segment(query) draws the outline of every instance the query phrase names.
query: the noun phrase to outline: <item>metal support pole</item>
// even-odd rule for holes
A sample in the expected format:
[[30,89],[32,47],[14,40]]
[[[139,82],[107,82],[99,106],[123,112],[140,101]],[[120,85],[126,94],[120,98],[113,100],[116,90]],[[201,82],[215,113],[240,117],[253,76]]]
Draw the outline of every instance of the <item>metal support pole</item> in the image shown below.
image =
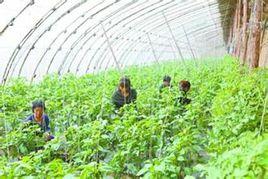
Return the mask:
[[195,66],[197,66],[197,62],[196,59],[197,61],[195,54],[193,50],[189,39],[185,29],[183,25],[182,24],[182,28],[184,32],[187,42],[188,45],[191,53],[194,60]]
[[163,13],[164,20],[165,18],[165,23],[166,23],[171,35],[174,42],[178,51],[182,61],[184,64],[185,65],[186,65],[185,60],[183,56],[180,48],[179,45],[178,45],[174,35],[170,26],[168,22],[167,18],[164,13],[165,12],[161,12]]
[[102,23],[101,21],[100,23],[102,28],[104,32],[105,38],[106,36],[106,41],[111,52],[116,65],[119,71],[121,71],[120,65],[119,62],[118,62],[112,47],[110,42],[109,39],[109,38],[103,24]]
[[161,51],[158,57],[159,60],[165,52],[166,48],[164,47]]
[[174,49],[170,41],[168,40],[170,47],[172,50],[173,55],[174,57],[174,61],[178,60],[177,59],[177,57]]
[[156,62],[159,63],[159,60],[158,59],[154,48],[150,37],[148,33],[145,34],[147,35],[152,51]]

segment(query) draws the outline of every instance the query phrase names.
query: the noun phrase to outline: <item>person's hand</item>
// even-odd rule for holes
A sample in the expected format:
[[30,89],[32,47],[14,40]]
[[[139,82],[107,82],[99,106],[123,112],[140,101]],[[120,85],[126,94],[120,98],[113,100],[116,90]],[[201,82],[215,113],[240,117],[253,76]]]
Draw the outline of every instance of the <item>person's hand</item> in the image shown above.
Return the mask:
[[50,139],[50,135],[49,132],[45,132],[43,135],[46,141]]

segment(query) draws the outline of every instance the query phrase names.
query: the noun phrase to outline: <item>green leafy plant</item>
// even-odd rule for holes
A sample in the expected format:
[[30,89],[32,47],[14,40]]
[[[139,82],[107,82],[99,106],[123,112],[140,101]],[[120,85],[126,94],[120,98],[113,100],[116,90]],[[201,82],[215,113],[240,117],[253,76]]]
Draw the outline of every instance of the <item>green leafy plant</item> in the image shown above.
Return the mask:
[[[267,85],[268,74],[266,69],[251,70],[239,66],[233,58],[226,57],[222,60],[205,60],[196,67],[190,59],[185,65],[178,62],[168,62],[141,67],[130,67],[121,72],[111,70],[94,75],[87,75],[80,77],[70,74],[62,76],[54,75],[47,76],[41,81],[35,84],[30,84],[24,79],[14,79],[5,86],[0,86],[0,177],[8,178],[23,177],[43,178],[45,176],[60,178],[66,177],[97,178],[111,177],[116,178],[190,178],[197,177],[220,178],[267,178],[267,117]],[[30,101],[41,98],[46,101],[47,113],[51,119],[50,124],[52,131],[56,138],[51,141],[45,142],[43,136],[38,134],[39,126],[23,126],[22,121],[30,112]],[[126,105],[116,112],[111,102],[111,97],[122,74],[130,77],[133,87],[138,91],[138,98],[135,104]],[[192,86],[188,96],[192,101],[188,106],[175,105],[176,99],[181,95],[178,89],[178,82],[183,79],[189,80]],[[165,90],[160,94],[158,90],[162,77],[167,74],[171,75],[173,88]]]

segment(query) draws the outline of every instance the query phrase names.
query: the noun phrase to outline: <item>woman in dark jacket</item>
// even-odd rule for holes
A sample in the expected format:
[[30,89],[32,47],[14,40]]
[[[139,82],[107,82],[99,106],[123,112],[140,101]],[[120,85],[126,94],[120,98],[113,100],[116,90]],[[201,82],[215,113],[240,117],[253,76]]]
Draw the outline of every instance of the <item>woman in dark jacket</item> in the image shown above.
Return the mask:
[[135,102],[137,98],[137,94],[136,90],[131,88],[131,83],[129,78],[125,77],[124,77],[120,79],[119,84],[117,89],[114,93],[112,97],[112,102],[115,106],[116,108],[120,108],[124,106],[125,104],[129,104]]

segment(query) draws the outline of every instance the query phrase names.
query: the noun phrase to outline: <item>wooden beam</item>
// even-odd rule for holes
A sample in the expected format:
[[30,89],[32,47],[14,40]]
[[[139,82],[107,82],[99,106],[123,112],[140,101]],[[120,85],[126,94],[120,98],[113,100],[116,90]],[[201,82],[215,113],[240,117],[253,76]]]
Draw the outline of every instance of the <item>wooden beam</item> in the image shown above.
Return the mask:
[[252,15],[252,19],[249,21],[251,22],[250,27],[251,30],[249,42],[250,47],[249,51],[251,51],[251,53],[249,55],[250,66],[251,68],[255,68],[259,67],[260,50],[261,30],[262,4],[262,0],[256,0],[253,2]]
[[248,8],[249,8],[248,4],[248,0],[243,0],[243,9],[242,26],[242,35],[241,48],[239,56],[242,65],[245,65],[246,59],[247,50],[248,34],[247,29],[248,31],[247,25],[249,17],[248,14]]

